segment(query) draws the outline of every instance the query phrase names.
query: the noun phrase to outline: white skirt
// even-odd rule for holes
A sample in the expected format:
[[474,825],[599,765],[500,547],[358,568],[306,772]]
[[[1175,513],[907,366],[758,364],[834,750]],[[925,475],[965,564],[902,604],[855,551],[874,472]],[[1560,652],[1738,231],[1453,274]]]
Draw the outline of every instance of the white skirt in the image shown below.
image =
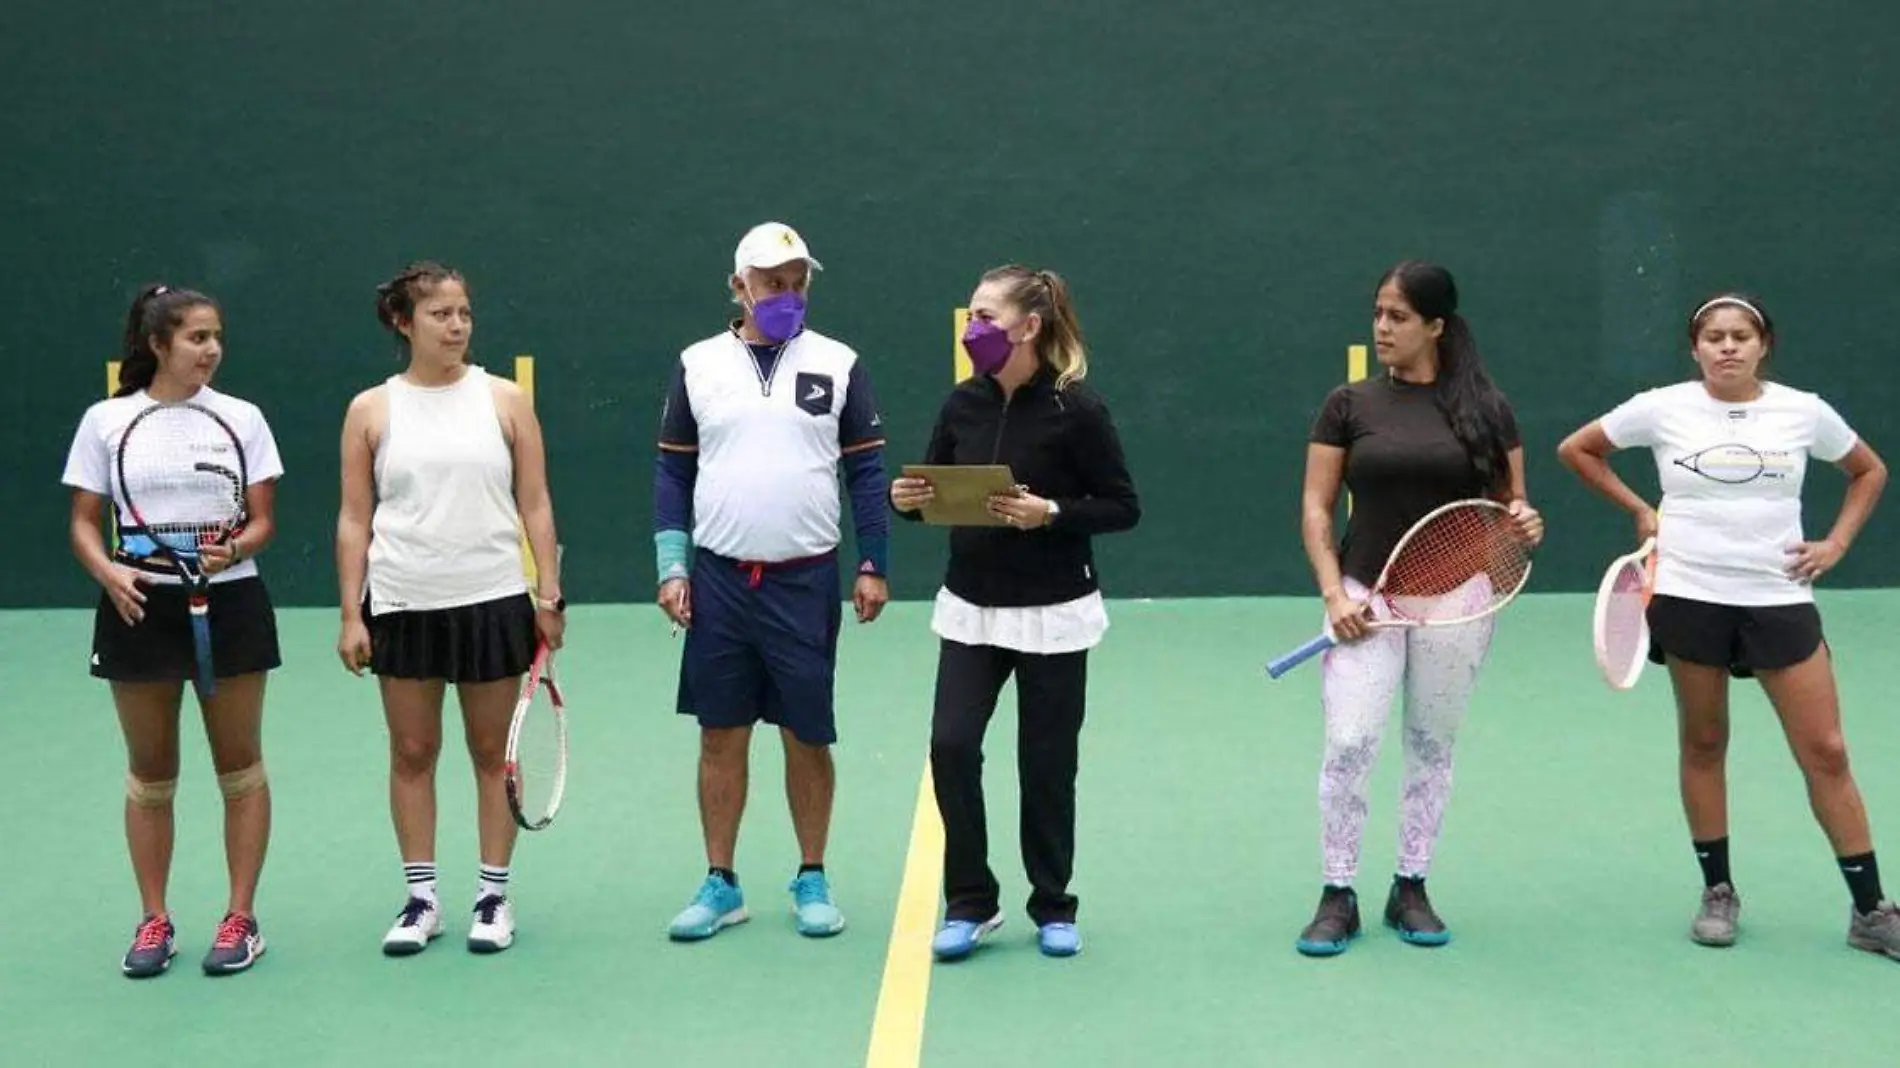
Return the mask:
[[1104,601],[1099,591],[1065,603],[1031,607],[983,607],[975,605],[942,588],[936,596],[931,626],[937,636],[966,645],[988,645],[1031,654],[1062,654],[1091,649],[1100,642],[1109,625]]

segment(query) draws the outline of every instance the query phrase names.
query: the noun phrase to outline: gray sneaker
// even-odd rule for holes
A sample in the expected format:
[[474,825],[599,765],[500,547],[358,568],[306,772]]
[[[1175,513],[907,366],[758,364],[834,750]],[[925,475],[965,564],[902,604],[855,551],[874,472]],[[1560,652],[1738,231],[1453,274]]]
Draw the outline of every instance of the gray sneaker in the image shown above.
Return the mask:
[[1740,908],[1739,897],[1731,885],[1725,882],[1703,890],[1701,906],[1692,923],[1691,939],[1700,945],[1724,947],[1733,945],[1737,936],[1737,924]]
[[1892,901],[1881,901],[1872,913],[1862,914],[1852,909],[1847,941],[1853,947],[1871,952],[1883,954],[1894,960],[1900,960],[1900,906]]

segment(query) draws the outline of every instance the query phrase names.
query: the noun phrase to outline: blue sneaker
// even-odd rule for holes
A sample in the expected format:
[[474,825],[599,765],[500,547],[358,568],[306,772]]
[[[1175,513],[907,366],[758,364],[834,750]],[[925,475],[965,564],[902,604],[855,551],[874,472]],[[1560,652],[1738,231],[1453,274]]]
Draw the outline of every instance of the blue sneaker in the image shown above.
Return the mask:
[[799,934],[809,937],[827,937],[841,932],[845,926],[845,918],[832,901],[826,875],[821,871],[807,871],[799,874],[789,886],[794,896],[793,906]]
[[1066,957],[1075,955],[1081,951],[1081,942],[1075,924],[1071,922],[1051,922],[1040,926],[1038,935],[1040,950],[1045,956],[1056,957]]
[[671,921],[669,936],[673,941],[695,941],[710,938],[724,928],[744,922],[748,919],[741,890],[715,874],[709,874],[693,901]]
[[941,961],[959,960],[970,955],[986,937],[1003,924],[1004,918],[1000,909],[995,915],[982,922],[966,920],[946,920],[933,939],[931,952]]

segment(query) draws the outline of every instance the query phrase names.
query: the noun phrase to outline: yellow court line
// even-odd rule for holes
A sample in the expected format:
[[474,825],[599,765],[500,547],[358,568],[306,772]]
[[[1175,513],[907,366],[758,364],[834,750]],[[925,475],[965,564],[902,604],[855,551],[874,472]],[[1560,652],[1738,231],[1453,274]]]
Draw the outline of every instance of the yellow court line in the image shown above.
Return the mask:
[[900,890],[872,1030],[865,1068],[916,1068],[920,1060],[932,964],[928,945],[934,933],[941,870],[943,831],[934,800],[933,780],[926,760],[918,792]]
[[[516,355],[514,362],[514,381],[526,396],[531,408],[535,405],[535,368],[533,355]],[[524,574],[532,588],[538,581],[537,570],[524,526],[520,533],[520,548]]]

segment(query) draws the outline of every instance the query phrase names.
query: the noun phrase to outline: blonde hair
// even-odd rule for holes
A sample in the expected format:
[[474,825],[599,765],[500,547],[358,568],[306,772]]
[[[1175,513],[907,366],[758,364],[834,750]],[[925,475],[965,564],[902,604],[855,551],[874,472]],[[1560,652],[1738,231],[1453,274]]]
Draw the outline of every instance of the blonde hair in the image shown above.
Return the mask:
[[1084,338],[1066,282],[1054,271],[1032,269],[1017,263],[988,270],[981,278],[981,284],[1001,283],[1004,287],[1003,299],[1024,312],[1039,315],[1043,325],[1037,340],[1038,359],[1057,372],[1056,388],[1060,390],[1085,378],[1089,367]]

